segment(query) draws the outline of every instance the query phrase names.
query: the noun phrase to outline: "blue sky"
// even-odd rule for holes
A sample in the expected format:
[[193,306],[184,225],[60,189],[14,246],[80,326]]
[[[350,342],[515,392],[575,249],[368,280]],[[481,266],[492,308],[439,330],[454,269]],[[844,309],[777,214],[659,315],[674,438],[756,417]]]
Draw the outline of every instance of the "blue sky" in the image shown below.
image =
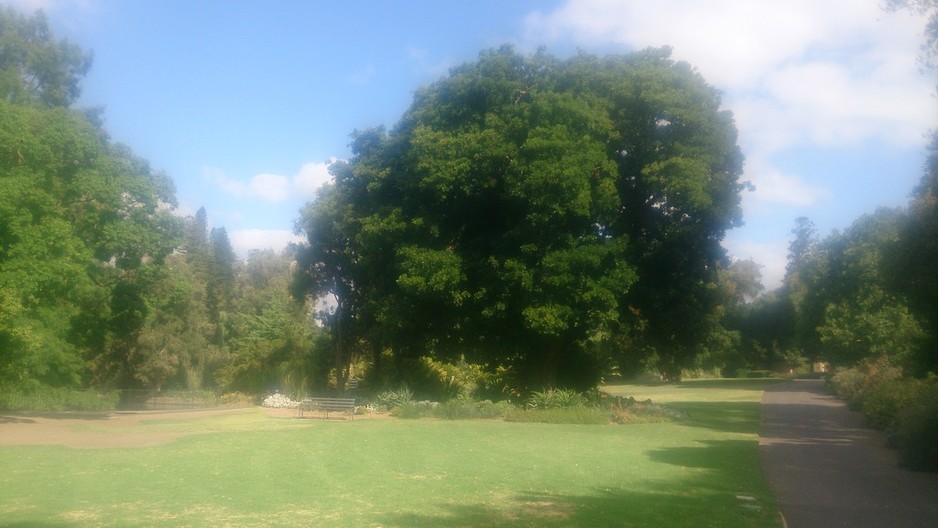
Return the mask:
[[734,112],[746,161],[745,177],[757,188],[743,197],[746,226],[729,232],[724,244],[734,258],[751,258],[761,264],[765,286],[776,287],[783,273],[790,232],[798,215],[812,218],[822,236],[881,206],[903,205],[921,174],[926,133],[938,118],[933,79],[920,72],[916,60],[925,24],[921,18],[881,11],[881,0],[681,0],[453,1],[67,0],[0,0],[23,10],[45,9],[55,33],[95,52],[94,66],[85,80],[80,106],[104,106],[107,131],[175,180],[182,215],[205,206],[212,226],[225,226],[236,250],[243,255],[251,248],[280,248],[295,237],[292,230],[300,208],[327,177],[327,161],[348,156],[349,134],[356,129],[397,123],[417,88],[439,79],[454,65],[475,59],[481,50],[507,43],[527,52],[541,46],[563,58],[580,49],[598,54],[625,53],[649,46],[671,45],[676,59],[687,60],[724,94],[724,106]]

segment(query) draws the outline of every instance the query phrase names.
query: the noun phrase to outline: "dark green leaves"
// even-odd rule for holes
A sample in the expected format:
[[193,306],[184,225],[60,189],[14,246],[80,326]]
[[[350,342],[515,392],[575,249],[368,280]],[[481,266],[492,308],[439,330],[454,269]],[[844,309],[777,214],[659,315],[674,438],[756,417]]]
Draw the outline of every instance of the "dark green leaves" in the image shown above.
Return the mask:
[[336,186],[307,208],[299,224],[309,236],[298,277],[307,277],[313,294],[342,290],[361,339],[380,335],[382,346],[419,355],[468,351],[479,359],[516,368],[531,389],[554,384],[590,385],[602,361],[591,355],[595,344],[629,328],[632,314],[640,313],[661,336],[687,335],[682,339],[650,343],[680,345],[700,336],[692,316],[709,322],[717,264],[725,257],[718,241],[738,219],[741,163],[731,119],[719,109],[719,97],[689,66],[671,62],[665,50],[601,59],[582,55],[563,62],[544,53],[524,57],[505,47],[481,53],[478,61],[455,68],[449,77],[420,90],[407,113],[389,135],[379,129],[354,136],[354,158],[335,167]]

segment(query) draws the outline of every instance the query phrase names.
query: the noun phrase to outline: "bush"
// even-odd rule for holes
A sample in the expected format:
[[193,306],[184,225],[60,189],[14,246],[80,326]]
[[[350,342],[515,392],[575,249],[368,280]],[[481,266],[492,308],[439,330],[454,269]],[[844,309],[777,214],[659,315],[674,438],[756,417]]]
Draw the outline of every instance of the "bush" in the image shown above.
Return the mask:
[[904,380],[880,380],[869,385],[856,398],[868,424],[875,429],[886,430],[894,426],[897,421],[899,412],[906,407],[918,405],[918,401],[925,392],[925,386],[921,380],[902,379]]
[[903,466],[917,470],[938,472],[938,383],[933,376],[926,382],[922,382],[918,397],[914,403],[904,407],[899,411],[891,437],[898,447],[900,462]]
[[527,406],[532,409],[562,409],[582,407],[587,404],[587,398],[582,394],[576,391],[568,389],[548,389],[548,390],[532,392],[527,401]]
[[887,357],[882,357],[867,360],[850,369],[837,369],[829,381],[838,397],[847,401],[852,410],[862,410],[863,396],[873,386],[880,383],[897,380],[901,378],[902,373],[900,368],[893,365]]
[[631,397],[626,398],[617,397],[606,400],[605,405],[611,412],[612,419],[615,423],[622,424],[655,423],[668,422],[685,418],[682,412],[654,403],[650,400],[638,401]]
[[455,420],[456,419],[491,419],[504,417],[511,407],[510,403],[502,401],[493,403],[489,400],[477,401],[465,399],[455,399],[439,404],[434,410],[434,415],[439,418]]
[[439,405],[435,402],[425,401],[414,402],[416,401],[404,401],[402,404],[396,405],[390,409],[390,414],[395,417],[407,419],[428,418],[434,416],[434,408]]
[[609,424],[610,416],[608,412],[599,409],[587,407],[568,407],[566,408],[549,408],[545,409],[531,408],[526,409],[514,408],[508,411],[505,416],[505,420],[511,422],[528,422],[562,424],[587,424],[594,425]]
[[395,389],[390,389],[380,393],[375,398],[375,403],[381,408],[385,410],[390,411],[396,408],[412,403],[414,398],[414,392],[406,385],[401,385]]
[[112,410],[116,408],[120,395],[116,392],[99,392],[92,390],[82,390],[41,386],[15,387],[5,388],[0,395],[0,410],[9,411],[55,412],[64,411],[96,412]]
[[257,396],[240,392],[227,392],[218,397],[218,402],[221,404],[231,404],[240,403],[255,404],[258,400]]

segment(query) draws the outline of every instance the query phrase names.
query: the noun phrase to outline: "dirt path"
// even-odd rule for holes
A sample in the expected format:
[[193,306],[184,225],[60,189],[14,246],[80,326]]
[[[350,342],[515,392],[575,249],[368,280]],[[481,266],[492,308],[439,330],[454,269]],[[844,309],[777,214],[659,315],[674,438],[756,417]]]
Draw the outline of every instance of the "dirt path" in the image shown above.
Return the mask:
[[902,528],[938,526],[938,475],[915,472],[899,468],[896,453],[885,446],[885,436],[864,426],[862,416],[849,410],[843,403],[826,393],[821,381],[797,380],[767,388],[762,397],[762,431],[760,437],[760,451],[767,480],[777,498],[788,528],[842,527],[867,527]]
[[[136,432],[132,429],[145,419],[189,419],[196,420],[219,414],[250,411],[248,407],[226,408],[202,410],[172,411],[155,411],[103,413],[15,414],[0,414],[0,446],[21,445],[61,445],[77,448],[101,448],[150,446],[163,444],[192,433],[152,432]],[[89,425],[105,425],[109,431],[105,433],[84,430]]]

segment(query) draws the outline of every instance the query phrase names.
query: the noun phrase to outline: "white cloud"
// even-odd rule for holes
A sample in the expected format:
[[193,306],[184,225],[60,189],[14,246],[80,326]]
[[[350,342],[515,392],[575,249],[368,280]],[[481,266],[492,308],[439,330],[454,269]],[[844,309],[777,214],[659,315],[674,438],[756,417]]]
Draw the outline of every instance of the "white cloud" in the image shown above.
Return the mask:
[[293,186],[300,196],[308,200],[315,198],[316,193],[321,186],[332,181],[332,176],[329,172],[329,166],[337,160],[333,158],[327,162],[315,163],[307,163],[302,166],[299,171],[293,178]]
[[751,259],[761,265],[760,271],[762,275],[761,281],[766,291],[771,291],[781,286],[785,273],[785,268],[787,264],[788,240],[769,243],[762,243],[743,239],[738,241],[732,232],[723,243],[728,253],[733,259],[740,260]]
[[263,173],[251,178],[248,185],[249,190],[252,195],[271,202],[282,202],[287,200],[291,195],[291,182],[287,177],[273,174]]
[[203,175],[206,180],[218,187],[227,194],[240,198],[258,198],[267,202],[280,203],[295,199],[310,200],[315,198],[316,193],[322,185],[331,181],[332,177],[328,170],[329,165],[337,159],[333,158],[326,162],[304,164],[296,174],[291,177],[268,173],[263,173],[253,176],[247,183],[228,177],[223,169],[207,166],[203,167]]
[[232,247],[239,256],[246,257],[249,251],[253,249],[272,249],[276,251],[280,251],[292,242],[303,242],[303,237],[295,234],[291,231],[285,230],[243,229],[236,229],[228,232],[229,237]]
[[831,195],[825,187],[806,183],[796,176],[788,174],[756,159],[748,160],[749,167],[746,172],[751,184],[755,187],[755,191],[744,194],[743,203],[747,216],[767,204],[772,204],[801,207],[812,206]]
[[[672,45],[674,58],[690,62],[711,83],[724,92],[725,105],[734,112],[746,158],[768,160],[783,150],[807,145],[828,146],[855,145],[870,139],[901,147],[918,147],[924,143],[923,132],[933,125],[935,117],[932,80],[920,72],[915,61],[923,35],[924,19],[910,14],[883,12],[880,0],[788,0],[780,3],[745,0],[626,2],[610,0],[569,0],[552,12],[534,12],[526,18],[527,39],[538,43],[567,40],[579,45],[608,47],[611,43],[627,49]],[[797,176],[762,166],[757,174],[748,162],[746,178],[760,185],[754,194],[767,202],[792,203],[792,198],[806,189]],[[808,204],[816,193],[808,193],[801,204]]]

